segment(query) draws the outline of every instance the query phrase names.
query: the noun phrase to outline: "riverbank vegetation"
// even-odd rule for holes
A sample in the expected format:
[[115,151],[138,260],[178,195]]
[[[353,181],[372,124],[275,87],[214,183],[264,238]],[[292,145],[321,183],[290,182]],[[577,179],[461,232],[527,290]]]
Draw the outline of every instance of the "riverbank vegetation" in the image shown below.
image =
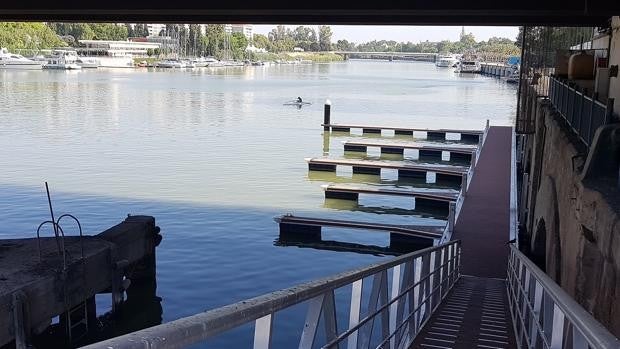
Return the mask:
[[323,63],[339,61],[343,61],[343,56],[330,52],[288,52],[274,53],[267,52],[263,53],[253,53],[251,58],[255,60],[266,61],[285,61],[302,60],[306,60],[318,63]]
[[[489,56],[505,57],[511,55],[518,55],[520,51],[514,40],[494,37],[484,41],[477,41],[471,33],[462,32],[459,41],[446,40],[435,42],[426,41],[415,43],[390,40],[375,40],[358,44],[343,39],[332,42],[332,31],[330,26],[299,26],[293,29],[282,25],[275,26],[267,35],[255,34],[250,38],[241,33],[229,33],[224,24],[212,24],[205,26],[197,24],[184,25],[178,24],[166,24],[164,29],[157,34],[161,39],[153,40],[162,44],[160,51],[150,53],[149,57],[181,56],[211,56],[221,59],[293,60],[297,58],[319,62],[326,62],[343,60],[341,56],[330,53],[334,51],[373,52],[454,53],[465,53],[474,52],[484,57]],[[79,40],[126,40],[132,37],[144,37],[149,35],[147,24],[81,23],[0,23],[0,46],[12,49],[46,49],[62,46],[79,46]]]

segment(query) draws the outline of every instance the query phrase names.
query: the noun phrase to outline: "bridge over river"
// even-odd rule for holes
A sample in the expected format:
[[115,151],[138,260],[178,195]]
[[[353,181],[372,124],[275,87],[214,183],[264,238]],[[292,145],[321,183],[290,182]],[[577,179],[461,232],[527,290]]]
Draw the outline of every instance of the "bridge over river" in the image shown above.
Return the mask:
[[372,59],[387,60],[391,61],[396,60],[405,60],[418,61],[435,62],[438,55],[437,53],[427,53],[405,52],[368,52],[346,51],[334,51],[334,53],[343,56],[345,60],[352,59]]

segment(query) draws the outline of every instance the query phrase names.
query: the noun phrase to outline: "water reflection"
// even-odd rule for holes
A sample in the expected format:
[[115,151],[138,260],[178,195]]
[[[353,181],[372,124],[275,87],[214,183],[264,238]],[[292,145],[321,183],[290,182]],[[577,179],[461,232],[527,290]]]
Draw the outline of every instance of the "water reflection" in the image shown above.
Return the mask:
[[284,239],[280,238],[274,241],[274,246],[285,247],[291,247],[306,248],[338,252],[345,252],[361,254],[368,254],[376,256],[397,256],[407,252],[388,246],[367,245],[347,242],[343,242],[328,240],[323,240],[311,242],[303,241],[297,241],[290,239]]
[[360,204],[354,201],[326,198],[323,207],[328,209],[337,210],[355,211],[362,212],[371,213],[379,215],[388,215],[409,216],[416,219],[421,219],[428,218],[445,220],[447,216],[445,210],[441,209],[426,208],[422,209],[410,209],[394,207],[380,206],[371,206]]

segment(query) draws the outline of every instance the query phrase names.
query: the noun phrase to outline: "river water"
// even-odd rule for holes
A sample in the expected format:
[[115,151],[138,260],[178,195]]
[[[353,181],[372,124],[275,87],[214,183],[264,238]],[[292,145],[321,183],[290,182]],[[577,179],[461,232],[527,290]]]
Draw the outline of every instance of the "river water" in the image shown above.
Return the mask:
[[[406,199],[361,197],[359,205],[324,199],[321,185],[333,182],[360,182],[389,186],[397,184],[395,175],[388,173],[380,179],[339,170],[338,176],[327,173],[309,173],[304,158],[324,155],[342,157],[342,141],[362,135],[324,137],[321,125],[324,100],[332,100],[332,122],[442,128],[482,129],[489,118],[491,125],[514,125],[517,89],[497,79],[480,76],[462,76],[429,63],[408,63],[365,61],[349,61],[343,63],[189,70],[130,70],[38,71],[32,72],[0,71],[0,238],[33,237],[38,223],[47,219],[48,211],[43,182],[49,181],[56,212],[76,215],[89,235],[97,233],[120,222],[128,213],[154,215],[164,238],[157,251],[157,288],[164,322],[306,281],[368,264],[384,257],[359,253],[276,246],[278,227],[272,218],[286,213],[336,218],[410,224],[443,225],[444,218],[412,212]],[[329,228],[322,239],[381,246],[388,245],[388,236]],[[235,347],[250,344],[251,328],[240,334],[213,342],[213,347]],[[313,104],[300,108],[282,105],[299,96]],[[292,345],[296,335],[278,335],[273,339],[284,346]],[[109,297],[98,297],[99,313],[110,310]]]

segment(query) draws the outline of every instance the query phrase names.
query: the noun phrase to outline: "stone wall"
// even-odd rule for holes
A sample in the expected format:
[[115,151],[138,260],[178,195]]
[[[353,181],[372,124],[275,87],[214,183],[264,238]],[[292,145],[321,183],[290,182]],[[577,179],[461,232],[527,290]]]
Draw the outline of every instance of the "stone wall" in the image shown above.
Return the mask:
[[528,239],[529,253],[535,254],[533,260],[538,261],[548,274],[613,333],[620,338],[620,216],[617,201],[620,197],[617,187],[582,179],[583,168],[586,163],[586,149],[573,138],[563,122],[554,113],[548,102],[542,102],[535,108],[536,118],[536,132],[526,139],[526,159],[524,168],[530,179],[524,188],[528,195],[521,208],[528,209],[526,222],[520,222]]

